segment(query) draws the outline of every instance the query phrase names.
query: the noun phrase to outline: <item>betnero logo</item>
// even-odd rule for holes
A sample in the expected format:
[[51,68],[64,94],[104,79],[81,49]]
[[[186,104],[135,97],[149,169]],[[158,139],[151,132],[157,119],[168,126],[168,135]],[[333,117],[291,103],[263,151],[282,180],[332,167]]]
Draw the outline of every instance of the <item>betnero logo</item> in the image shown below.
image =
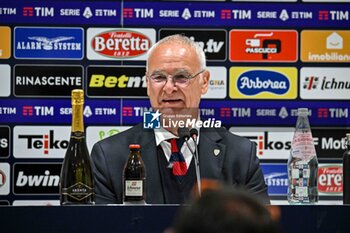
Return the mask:
[[92,97],[114,98],[117,97],[127,97],[136,98],[134,97],[147,98],[146,84],[145,67],[109,66],[87,66],[87,96]]
[[200,29],[161,29],[159,33],[160,39],[175,34],[183,34],[187,36],[201,47],[205,53],[207,61],[225,61],[227,58],[227,45],[226,34],[227,34],[226,30]]
[[[0,64],[1,83],[0,88],[0,97],[6,97],[10,96],[11,92],[11,69],[10,65],[8,65]],[[1,44],[1,40],[0,42]]]
[[16,65],[14,68],[14,76],[13,83],[14,95],[18,97],[36,97],[40,98],[45,97],[70,97],[72,89],[81,89],[83,86],[83,67],[70,65],[65,66],[59,65]]
[[14,32],[14,57],[21,59],[62,59],[81,60],[83,57],[83,53],[84,43],[83,45],[84,32],[82,28],[75,28],[71,27],[67,28],[59,27],[15,27]]
[[10,191],[10,165],[7,163],[0,163],[0,195],[8,195]]
[[38,7],[24,6],[22,10],[22,15],[25,17],[31,17],[35,16],[40,17],[54,17],[54,8],[52,7]]
[[16,195],[30,194],[31,195],[52,194],[56,195],[59,194],[59,183],[60,179],[61,163],[15,163],[13,169],[13,190]]
[[301,60],[304,62],[350,62],[350,44],[345,42],[350,40],[350,31],[342,30],[335,31],[327,30],[303,30],[301,33]]
[[11,31],[10,27],[2,26],[0,26],[0,36],[1,34],[0,41],[0,59],[6,59],[10,58],[11,54]]
[[261,168],[263,172],[265,182],[268,187],[268,194],[271,195],[285,195],[287,194],[288,184],[288,178],[287,165],[285,164],[261,164]]
[[0,126],[0,158],[6,158],[10,156],[10,128],[7,126]]
[[245,137],[249,139],[257,144],[257,156],[262,159],[288,159],[290,153],[291,145],[291,141],[293,138],[294,128],[267,128],[245,127],[232,127],[228,130],[232,133]]
[[318,190],[321,196],[322,195],[342,195],[343,189],[343,171],[342,164],[319,164],[318,171]]
[[298,57],[298,37],[297,31],[293,30],[231,30],[229,34],[230,56],[230,61],[255,62],[295,62]]
[[300,77],[301,81],[300,86],[300,95],[302,99],[339,99],[350,100],[350,81],[347,74],[350,72],[350,68],[329,68],[303,67],[300,72]]
[[39,127],[35,126],[14,126],[14,157],[19,158],[40,158],[44,159],[51,158],[63,158],[69,143],[70,133],[70,127],[66,126],[43,126]]
[[125,28],[118,30],[114,28],[89,28],[87,31],[87,58],[90,60],[126,60],[124,59],[133,60],[146,60],[146,54],[149,49],[155,42],[155,29],[131,29]]
[[250,99],[295,99],[297,96],[297,68],[277,67],[230,67],[230,98],[237,99],[235,98]]
[[86,139],[89,152],[91,152],[93,145],[97,142],[101,140],[109,137],[124,131],[132,127],[130,126],[88,126],[86,130]]

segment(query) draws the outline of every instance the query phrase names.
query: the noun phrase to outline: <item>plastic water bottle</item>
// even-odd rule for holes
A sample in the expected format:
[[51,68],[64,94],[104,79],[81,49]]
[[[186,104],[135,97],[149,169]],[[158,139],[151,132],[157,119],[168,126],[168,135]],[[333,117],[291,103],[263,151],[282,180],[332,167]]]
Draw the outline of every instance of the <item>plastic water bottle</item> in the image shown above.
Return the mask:
[[288,202],[291,204],[310,204],[318,202],[318,191],[317,187],[318,175],[318,162],[315,148],[311,130],[308,118],[308,108],[298,108],[298,116],[290,152],[290,156],[288,160]]

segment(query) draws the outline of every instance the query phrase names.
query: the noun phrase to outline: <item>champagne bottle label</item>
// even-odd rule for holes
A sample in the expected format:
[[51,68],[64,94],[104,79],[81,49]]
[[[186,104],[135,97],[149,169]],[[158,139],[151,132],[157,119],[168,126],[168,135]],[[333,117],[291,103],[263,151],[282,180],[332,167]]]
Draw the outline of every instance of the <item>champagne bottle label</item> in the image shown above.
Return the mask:
[[64,188],[62,189],[63,195],[67,195],[71,197],[76,200],[81,201],[86,198],[87,198],[93,194],[93,189],[90,187],[80,182],[79,182],[67,188]]
[[140,198],[143,194],[143,181],[141,180],[125,180],[125,195],[128,196],[140,196]]

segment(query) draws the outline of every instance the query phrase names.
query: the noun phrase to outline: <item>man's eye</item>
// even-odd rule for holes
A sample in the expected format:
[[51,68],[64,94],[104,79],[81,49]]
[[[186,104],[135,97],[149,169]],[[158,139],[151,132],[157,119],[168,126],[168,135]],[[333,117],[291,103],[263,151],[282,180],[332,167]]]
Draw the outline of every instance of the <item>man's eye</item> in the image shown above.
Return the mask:
[[174,76],[174,81],[179,83],[183,83],[187,82],[189,78],[188,77],[188,76],[180,74],[181,75],[178,75]]
[[152,76],[152,79],[156,82],[162,82],[167,79],[165,78],[167,77],[160,75],[154,75],[156,76]]

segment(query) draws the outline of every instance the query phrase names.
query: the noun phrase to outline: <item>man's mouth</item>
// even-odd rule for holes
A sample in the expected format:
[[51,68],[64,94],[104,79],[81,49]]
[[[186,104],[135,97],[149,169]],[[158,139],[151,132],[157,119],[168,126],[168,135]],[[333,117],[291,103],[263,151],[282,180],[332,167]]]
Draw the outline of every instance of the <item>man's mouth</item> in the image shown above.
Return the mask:
[[168,103],[172,103],[177,102],[182,100],[180,99],[163,99],[162,102]]

